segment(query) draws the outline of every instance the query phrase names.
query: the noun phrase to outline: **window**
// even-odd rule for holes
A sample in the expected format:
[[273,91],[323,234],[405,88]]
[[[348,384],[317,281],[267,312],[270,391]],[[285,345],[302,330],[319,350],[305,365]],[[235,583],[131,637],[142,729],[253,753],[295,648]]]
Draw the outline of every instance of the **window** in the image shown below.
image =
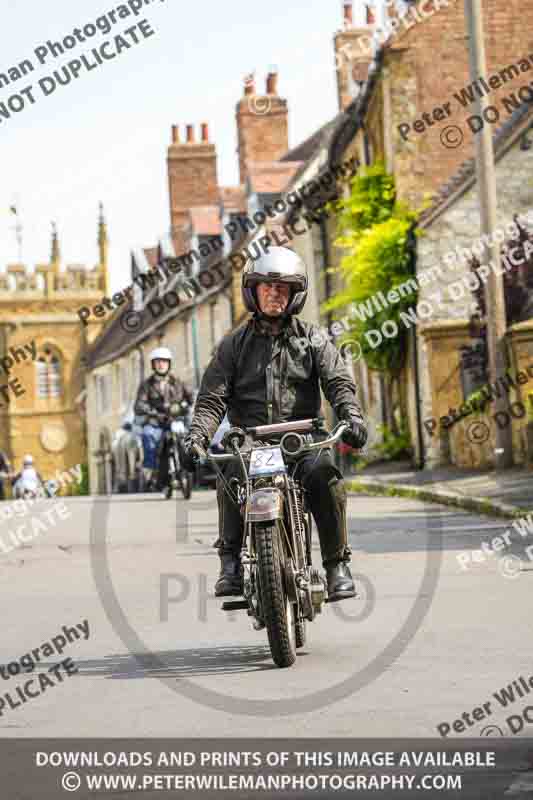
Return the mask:
[[126,362],[122,362],[120,366],[120,404],[123,409],[128,403],[129,395],[128,367]]
[[110,375],[97,375],[95,378],[96,404],[98,414],[105,414],[109,410],[111,402],[110,379]]
[[44,354],[39,357],[36,362],[37,382],[37,397],[42,399],[45,398],[57,398],[61,396],[62,392],[61,367],[60,359],[48,349],[45,349]]

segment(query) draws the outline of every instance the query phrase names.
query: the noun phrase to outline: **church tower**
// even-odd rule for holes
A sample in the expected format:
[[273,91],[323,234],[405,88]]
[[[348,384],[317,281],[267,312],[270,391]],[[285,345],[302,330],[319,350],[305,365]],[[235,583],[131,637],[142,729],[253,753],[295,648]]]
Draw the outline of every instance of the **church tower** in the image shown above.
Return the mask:
[[69,264],[62,270],[60,238],[56,223],[52,223],[50,258],[48,263],[37,264],[33,271],[23,264],[9,264],[5,272],[0,272],[0,449],[4,450],[15,469],[19,469],[24,454],[31,453],[43,478],[87,461],[84,403],[84,355],[89,335],[92,339],[101,329],[104,321],[95,319],[88,329],[81,325],[77,312],[80,307],[96,305],[109,290],[107,229],[101,204],[97,230],[98,262],[91,270],[80,264]]

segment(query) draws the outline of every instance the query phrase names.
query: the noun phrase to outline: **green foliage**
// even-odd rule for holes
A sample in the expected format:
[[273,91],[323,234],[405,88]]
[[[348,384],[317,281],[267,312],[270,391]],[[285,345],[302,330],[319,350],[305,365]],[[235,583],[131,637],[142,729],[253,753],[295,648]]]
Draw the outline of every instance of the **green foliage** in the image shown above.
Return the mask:
[[470,394],[466,399],[464,405],[468,405],[475,411],[483,411],[488,402],[488,396],[480,390],[477,390]]
[[383,435],[383,442],[375,447],[375,452],[378,458],[387,461],[391,461],[403,458],[410,457],[412,453],[409,432],[405,426],[400,430],[399,435],[395,435],[386,425],[378,425],[377,430]]
[[533,422],[533,392],[528,392],[527,397],[527,418],[528,422]]
[[89,485],[89,476],[88,465],[85,463],[81,465],[81,470],[82,474],[80,482],[75,481],[69,488],[69,496],[87,496],[90,494]]
[[[382,163],[378,162],[351,180],[351,196],[340,200],[333,206],[337,215],[338,237],[334,244],[347,250],[338,270],[343,275],[345,288],[325,304],[325,311],[337,311],[345,307],[369,302],[371,297],[381,291],[385,297],[388,291],[396,285],[404,284],[414,277],[412,256],[409,244],[409,231],[414,227],[418,214],[397,200],[393,176],[387,174]],[[416,306],[418,293],[416,285],[412,283],[405,288],[399,301],[364,321],[351,314],[350,329],[346,337],[358,341],[370,369],[391,370],[400,367],[404,350],[406,329],[400,319],[400,313],[412,306]],[[371,348],[364,335],[368,330],[379,328],[388,319],[398,324],[399,336],[387,339],[376,349]]]

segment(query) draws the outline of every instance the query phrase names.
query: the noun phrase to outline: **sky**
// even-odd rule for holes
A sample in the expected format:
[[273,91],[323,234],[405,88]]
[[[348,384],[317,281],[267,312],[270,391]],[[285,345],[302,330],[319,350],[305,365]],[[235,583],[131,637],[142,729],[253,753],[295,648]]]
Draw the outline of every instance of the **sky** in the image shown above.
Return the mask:
[[[108,34],[100,33],[55,58],[45,51],[47,40],[61,42],[76,28],[81,28],[121,5],[121,0],[85,0],[84,4],[60,0],[18,0],[3,18],[0,34],[0,74],[30,58],[35,70],[0,89],[0,106],[29,85],[33,103],[23,94],[24,108],[5,120],[0,113],[0,270],[19,259],[11,205],[18,206],[23,238],[23,262],[32,265],[49,261],[52,221],[57,222],[63,263],[94,265],[98,257],[96,238],[99,201],[103,202],[110,243],[110,272],[112,292],[129,284],[130,249],[154,244],[170,228],[166,158],[173,123],[179,125],[182,141],[186,124],[194,124],[198,140],[201,121],[209,123],[210,138],[217,146],[219,184],[238,184],[235,107],[242,94],[244,77],[255,70],[257,91],[262,92],[267,72],[274,66],[279,70],[278,93],[289,102],[289,147],[297,145],[338,112],[332,35],[343,26],[342,0],[274,0],[258,5],[242,0],[226,3],[209,0],[152,0],[135,16],[119,19]],[[132,46],[91,71],[82,69],[77,79],[46,96],[38,82],[68,62],[145,19],[154,34],[145,39],[138,26],[135,31],[139,44],[133,44],[133,35],[126,35]],[[358,22],[363,9],[355,8],[353,21]],[[44,64],[40,64],[35,49],[43,54]]]

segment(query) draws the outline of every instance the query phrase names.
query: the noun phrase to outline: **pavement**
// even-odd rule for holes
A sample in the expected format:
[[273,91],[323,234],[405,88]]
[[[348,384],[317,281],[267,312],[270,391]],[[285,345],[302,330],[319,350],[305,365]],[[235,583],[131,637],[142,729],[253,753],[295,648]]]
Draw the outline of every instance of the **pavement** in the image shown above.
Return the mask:
[[440,503],[488,515],[509,518],[520,517],[533,511],[533,471],[519,467],[499,472],[492,470],[470,470],[453,467],[443,467],[430,470],[414,470],[409,462],[384,462],[379,464],[369,465],[359,474],[347,477],[349,491],[393,496],[417,498],[426,501]]

